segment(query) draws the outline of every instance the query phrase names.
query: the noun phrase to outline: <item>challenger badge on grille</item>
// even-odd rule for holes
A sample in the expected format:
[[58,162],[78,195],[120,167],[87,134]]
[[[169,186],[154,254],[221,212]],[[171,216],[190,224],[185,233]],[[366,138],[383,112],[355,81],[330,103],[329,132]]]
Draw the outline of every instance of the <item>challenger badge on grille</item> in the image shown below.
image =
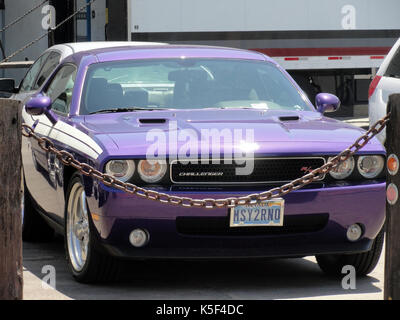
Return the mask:
[[253,169],[250,174],[242,175],[237,174],[237,168],[243,166],[234,161],[226,162],[222,160],[218,163],[189,163],[184,164],[176,160],[171,162],[170,171],[170,177],[172,182],[178,184],[237,184],[260,183],[276,183],[287,182],[300,177],[325,164],[325,158],[321,157],[288,157],[286,158],[257,158],[253,160]]
[[181,172],[180,171],[179,176],[192,176],[196,177],[201,176],[221,176],[225,173],[223,172]]

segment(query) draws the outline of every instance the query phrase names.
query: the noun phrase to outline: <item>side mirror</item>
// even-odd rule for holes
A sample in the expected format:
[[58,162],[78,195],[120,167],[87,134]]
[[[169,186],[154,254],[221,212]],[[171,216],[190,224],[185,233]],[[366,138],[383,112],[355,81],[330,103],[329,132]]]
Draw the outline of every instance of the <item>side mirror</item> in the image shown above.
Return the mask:
[[340,106],[340,101],[338,97],[332,94],[326,93],[320,93],[316,96],[315,101],[317,111],[323,114],[327,112],[333,112],[338,110]]
[[56,116],[51,110],[52,100],[48,97],[40,94],[35,96],[31,97],[31,99],[27,101],[25,105],[25,109],[27,113],[34,116],[43,115],[43,114],[47,116],[52,123],[55,124],[58,120]]
[[13,93],[15,92],[15,83],[14,79],[6,78],[1,78],[0,81],[0,92]]

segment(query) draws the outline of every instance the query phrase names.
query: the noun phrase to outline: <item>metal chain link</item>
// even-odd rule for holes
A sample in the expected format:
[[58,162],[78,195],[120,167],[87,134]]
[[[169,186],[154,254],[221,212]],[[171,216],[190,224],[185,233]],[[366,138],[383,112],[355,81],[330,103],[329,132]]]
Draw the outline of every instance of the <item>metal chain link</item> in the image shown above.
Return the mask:
[[210,209],[217,208],[231,208],[240,205],[249,205],[275,198],[281,197],[291,192],[299,189],[315,181],[320,179],[365,146],[369,141],[384,129],[390,117],[390,113],[377,122],[363,135],[356,140],[351,146],[340,153],[322,166],[299,178],[279,187],[274,188],[264,192],[252,194],[246,196],[217,199],[208,198],[204,199],[194,199],[187,197],[181,197],[146,189],[130,183],[123,182],[107,174],[100,172],[88,164],[79,162],[72,154],[64,150],[60,150],[56,149],[54,143],[46,137],[40,137],[34,133],[34,129],[23,123],[22,135],[26,137],[35,139],[42,150],[55,154],[58,159],[65,165],[74,167],[82,174],[98,180],[107,186],[144,198],[166,204],[179,205],[183,207],[193,207]]
[[62,25],[75,16],[82,11],[87,7],[94,3],[97,0],[91,0],[91,1],[87,3],[72,14],[58,24],[56,26],[40,36],[27,44],[10,55],[1,61],[0,60],[0,64],[8,61],[15,56],[20,53],[27,49],[27,48],[31,46],[45,37],[51,32],[55,31],[57,29]]
[[1,33],[5,31],[9,28],[17,23],[32,12],[34,11],[46,3],[49,0],[44,0],[46,1],[43,1],[39,4],[34,7],[25,13],[21,16],[17,18],[13,21],[1,29],[0,32]]

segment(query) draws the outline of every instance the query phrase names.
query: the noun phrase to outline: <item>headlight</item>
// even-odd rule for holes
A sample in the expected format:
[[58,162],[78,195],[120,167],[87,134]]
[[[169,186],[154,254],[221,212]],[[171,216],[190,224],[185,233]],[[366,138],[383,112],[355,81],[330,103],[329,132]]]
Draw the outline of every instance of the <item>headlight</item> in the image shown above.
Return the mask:
[[[336,168],[331,171],[330,170],[330,174],[334,179],[341,180],[345,179],[351,175],[353,171],[355,166],[355,162],[353,157],[350,157],[345,161],[339,164]],[[328,161],[329,162],[332,158],[329,158]]]
[[112,160],[106,163],[105,172],[115,178],[124,182],[128,181],[133,175],[135,171],[135,162],[132,160]]
[[381,156],[374,155],[376,156],[361,156],[358,158],[357,165],[358,170],[363,177],[366,178],[371,179],[377,177],[382,171],[384,167],[384,158]]
[[155,160],[141,160],[138,164],[138,172],[140,177],[144,182],[149,183],[155,183],[160,181],[164,176],[167,170],[167,165],[165,161]]

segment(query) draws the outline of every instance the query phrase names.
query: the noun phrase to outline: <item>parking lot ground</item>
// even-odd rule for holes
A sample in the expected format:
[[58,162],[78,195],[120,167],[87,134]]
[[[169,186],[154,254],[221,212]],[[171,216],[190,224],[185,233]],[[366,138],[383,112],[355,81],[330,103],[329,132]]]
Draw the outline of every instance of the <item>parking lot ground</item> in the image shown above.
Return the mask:
[[[64,255],[63,239],[58,239],[51,243],[42,243],[36,244],[24,243],[23,253],[24,277],[24,299],[132,299],[136,300],[145,299],[151,300],[156,299],[166,300],[173,299],[206,299],[210,300],[227,299],[250,299],[259,300],[282,299],[377,300],[383,299],[384,274],[384,254],[383,252],[376,268],[368,277],[357,279],[355,290],[344,290],[341,285],[342,279],[326,277],[320,270],[314,257],[310,257],[294,259],[278,259],[263,261],[231,262],[192,262],[188,261],[172,262],[133,262],[126,265],[120,280],[114,283],[97,285],[89,285],[76,283],[70,274]],[[42,267],[47,265],[54,266],[56,273],[56,290],[43,284],[42,280],[46,275]],[[368,127],[368,118],[343,118],[339,120],[361,127]]]
[[[377,267],[368,277],[357,279],[355,290],[344,290],[341,285],[342,279],[327,277],[322,273],[313,257],[293,259],[273,259],[264,261],[230,262],[203,261],[199,262],[187,261],[171,262],[163,261],[131,262],[127,263],[120,279],[113,283],[97,285],[79,284],[73,280],[64,257],[63,241],[59,239],[51,243],[32,244],[24,243],[24,299],[48,299],[52,300],[79,299],[132,299],[137,300],[146,299],[150,300],[157,299],[165,300],[176,299],[180,300],[191,299],[197,300],[244,299],[259,300],[282,299],[320,299],[339,300],[358,299],[378,300],[383,299],[384,255],[383,253]],[[41,280],[47,275],[41,272],[46,265],[54,266],[56,273],[56,289],[43,286]]]

